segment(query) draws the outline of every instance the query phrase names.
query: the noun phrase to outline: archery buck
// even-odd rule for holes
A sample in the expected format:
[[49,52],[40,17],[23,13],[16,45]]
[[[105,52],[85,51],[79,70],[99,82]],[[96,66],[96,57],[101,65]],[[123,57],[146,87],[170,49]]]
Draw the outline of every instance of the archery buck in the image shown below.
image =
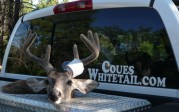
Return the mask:
[[[99,83],[90,79],[73,79],[78,75],[80,75],[83,71],[84,70],[83,65],[86,65],[92,62],[98,57],[100,49],[99,42],[98,34],[96,33],[93,35],[92,31],[88,30],[88,35],[87,37],[81,33],[80,37],[92,54],[89,56],[83,59],[79,59],[78,48],[77,50],[77,45],[74,45],[73,50],[74,59],[71,63],[73,64],[68,64],[65,68],[64,72],[60,72],[56,71],[56,70],[49,61],[50,59],[51,47],[52,46],[48,45],[44,59],[39,58],[32,54],[29,50],[30,47],[33,43],[37,36],[37,34],[32,32],[30,29],[28,32],[26,41],[24,42],[23,49],[24,54],[32,61],[38,64],[42,67],[44,68],[47,73],[48,77],[44,80],[40,81],[35,78],[30,78],[24,81],[19,81],[12,83],[9,84],[2,87],[2,91],[9,93],[13,93],[17,94],[21,93],[37,93],[43,89],[46,88],[47,93],[50,100],[51,101],[58,104],[59,103],[70,100],[73,95],[73,91],[76,89],[80,91],[85,94],[96,88],[99,84]],[[17,89],[20,87],[22,89]]]

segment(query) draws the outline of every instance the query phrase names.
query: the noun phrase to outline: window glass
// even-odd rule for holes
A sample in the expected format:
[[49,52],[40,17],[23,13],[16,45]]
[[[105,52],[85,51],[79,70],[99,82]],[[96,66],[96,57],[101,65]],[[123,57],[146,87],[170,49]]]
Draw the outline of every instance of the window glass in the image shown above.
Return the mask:
[[46,46],[51,43],[50,42],[52,27],[52,23],[51,23],[48,21],[41,19],[38,19],[34,20],[22,23],[17,30],[15,37],[11,46],[11,47],[7,63],[6,72],[9,73],[18,74],[29,75],[46,76],[46,72],[39,66],[31,61],[26,57],[24,55],[22,51],[23,44],[26,39],[28,31],[28,29],[32,29],[32,31],[37,33],[37,38],[33,45],[31,46],[30,51],[33,54],[41,58],[43,58],[44,57]]
[[[38,36],[37,41],[32,45],[31,51],[39,57],[43,57],[44,51],[48,43],[52,45],[51,61],[52,65],[60,71],[62,69],[61,64],[65,61],[69,61],[73,59],[73,53],[72,49],[74,44],[77,44],[79,52],[80,58],[84,58],[90,55],[90,51],[80,39],[80,34],[87,35],[87,31],[91,30],[98,33],[100,41],[101,51],[98,59],[86,66],[84,73],[79,77],[91,78],[100,82],[106,83],[121,84],[140,86],[144,86],[166,88],[177,88],[179,77],[177,67],[169,39],[162,21],[157,12],[151,8],[139,7],[141,8],[118,8],[87,11],[69,13],[51,16],[26,22],[21,25],[18,30],[15,37],[8,60],[8,66],[6,71],[11,73],[41,75],[46,75],[42,68],[32,62],[27,60],[24,56],[19,54],[21,44],[24,39],[24,35],[26,35],[28,27],[36,31]],[[26,30],[24,30],[24,24],[27,25]]]

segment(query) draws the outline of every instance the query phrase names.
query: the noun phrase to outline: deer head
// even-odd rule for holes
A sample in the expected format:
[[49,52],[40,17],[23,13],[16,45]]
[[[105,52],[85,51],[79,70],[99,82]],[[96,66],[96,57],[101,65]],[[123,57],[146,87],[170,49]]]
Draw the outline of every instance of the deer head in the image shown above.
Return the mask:
[[88,31],[88,35],[87,37],[81,33],[80,37],[87,47],[91,52],[91,55],[83,59],[79,59],[79,57],[77,45],[74,45],[73,50],[74,60],[68,64],[65,68],[64,72],[60,72],[56,71],[56,70],[49,61],[50,59],[51,47],[49,44],[47,48],[45,56],[43,59],[39,58],[31,53],[29,50],[30,47],[33,43],[37,36],[35,32],[34,34],[30,29],[28,32],[26,41],[24,42],[23,49],[24,54],[32,61],[36,63],[42,67],[46,70],[48,76],[46,80],[42,81],[39,81],[34,78],[29,78],[31,79],[26,80],[27,85],[33,89],[33,91],[37,92],[41,90],[41,89],[45,87],[46,88],[49,100],[55,103],[60,103],[64,101],[70,100],[73,94],[73,91],[76,89],[80,91],[85,94],[89,92],[98,86],[99,84],[98,82],[88,79],[73,79],[78,75],[80,75],[83,71],[83,65],[87,65],[92,62],[98,57],[100,49],[99,42],[98,34],[96,33],[93,35],[92,31]]

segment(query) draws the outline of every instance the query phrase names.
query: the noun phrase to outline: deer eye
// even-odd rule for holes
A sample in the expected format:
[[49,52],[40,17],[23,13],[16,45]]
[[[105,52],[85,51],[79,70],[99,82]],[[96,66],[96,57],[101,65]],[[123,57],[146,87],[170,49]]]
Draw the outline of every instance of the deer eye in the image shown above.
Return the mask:
[[49,85],[49,80],[45,80],[44,83],[47,85]]
[[72,85],[73,82],[70,80],[67,82],[67,85]]

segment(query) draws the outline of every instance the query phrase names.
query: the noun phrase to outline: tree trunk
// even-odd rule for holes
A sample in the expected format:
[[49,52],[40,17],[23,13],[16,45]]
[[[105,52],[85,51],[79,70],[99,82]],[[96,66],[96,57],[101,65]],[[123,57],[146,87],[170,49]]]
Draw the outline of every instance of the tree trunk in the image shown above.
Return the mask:
[[[14,13],[14,0],[8,0],[7,8],[8,7],[7,21],[8,20],[8,23],[7,23],[8,29],[7,29],[8,35],[10,35],[11,32],[12,32],[13,26],[14,25],[13,23],[14,23],[14,19],[13,18],[14,18],[13,12]],[[9,36],[8,37],[9,37]]]
[[14,19],[13,24],[14,22],[13,27],[14,27],[19,18],[19,16],[21,8],[20,4],[21,4],[20,0],[15,0],[15,6],[14,15]]

